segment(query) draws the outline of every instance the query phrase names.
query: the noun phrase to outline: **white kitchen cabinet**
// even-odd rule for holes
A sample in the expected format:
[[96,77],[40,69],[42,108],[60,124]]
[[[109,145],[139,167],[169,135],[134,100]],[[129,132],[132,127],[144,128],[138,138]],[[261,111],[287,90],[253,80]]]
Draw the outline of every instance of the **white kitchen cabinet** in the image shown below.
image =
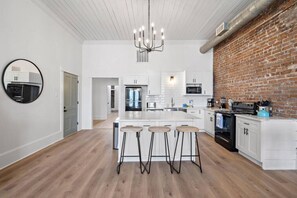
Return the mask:
[[193,83],[195,84],[202,83],[202,77],[200,73],[201,72],[196,72],[188,71],[190,72],[186,72],[186,83],[193,84]]
[[155,73],[157,74],[151,74],[149,75],[148,90],[148,95],[160,95],[161,93],[161,78],[160,73]]
[[126,85],[148,85],[148,77],[144,75],[139,75],[135,76],[125,76],[123,79],[123,84]]
[[204,130],[204,112],[203,108],[188,108],[187,111],[188,114],[195,116],[199,118],[196,122],[195,125],[197,127],[201,130]]
[[191,71],[187,71],[186,74],[186,84],[201,84],[202,88],[202,94],[200,95],[213,95],[213,76],[212,72],[201,72]]
[[212,72],[203,72],[201,73],[202,77],[201,75],[202,83],[202,94],[205,95],[213,95],[213,76]]
[[8,76],[6,80],[5,78],[5,82],[25,83],[29,83],[40,84],[42,83],[41,75],[39,73],[31,72],[12,71],[11,71],[9,73],[8,71]]
[[257,160],[260,160],[260,126],[258,122],[253,121],[240,118],[238,118],[236,122],[236,138],[237,136],[236,143],[237,143],[236,148],[253,158]]
[[297,137],[296,128],[297,130],[297,121],[293,119],[287,119],[274,117],[268,118],[260,118],[256,116],[248,115],[236,115],[236,147],[239,151],[239,155],[240,154],[262,167],[265,170],[280,170],[297,169],[296,143]]
[[214,128],[215,130],[214,123],[215,125],[214,118],[214,113],[215,115],[214,111],[210,110],[204,110],[205,114],[204,112],[204,128],[207,133],[212,136],[214,136]]

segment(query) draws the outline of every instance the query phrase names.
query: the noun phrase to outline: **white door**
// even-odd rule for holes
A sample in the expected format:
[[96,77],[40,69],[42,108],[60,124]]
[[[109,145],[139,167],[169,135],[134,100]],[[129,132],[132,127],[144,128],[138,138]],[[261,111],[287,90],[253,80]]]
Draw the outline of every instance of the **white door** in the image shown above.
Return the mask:
[[74,75],[68,73],[64,73],[64,137],[65,137],[77,131],[77,127],[78,121],[77,123],[78,99],[78,77]]

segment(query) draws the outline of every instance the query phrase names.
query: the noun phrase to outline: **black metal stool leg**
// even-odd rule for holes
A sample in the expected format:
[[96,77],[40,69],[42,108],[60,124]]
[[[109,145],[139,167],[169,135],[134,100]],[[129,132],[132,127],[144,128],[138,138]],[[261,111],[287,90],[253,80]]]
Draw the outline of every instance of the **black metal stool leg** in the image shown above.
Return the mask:
[[172,166],[174,166],[175,159],[177,147],[180,133],[178,130],[178,134],[175,147],[174,154],[172,161]]
[[197,166],[199,167],[201,173],[202,173],[202,169],[200,155],[198,141],[198,136],[196,132],[195,133],[195,140],[198,154],[197,152],[197,156],[196,154],[195,157],[198,157],[199,161],[199,164],[198,164],[194,161],[192,159],[192,153],[191,156],[191,162]]
[[[173,173],[172,165],[171,162],[170,157],[170,153],[169,144],[168,137],[167,133],[164,133],[164,141],[166,146],[165,145],[165,151],[166,155],[165,158],[166,156],[166,161],[169,165],[170,167],[170,172]],[[168,157],[169,161],[169,163],[167,162],[167,155]],[[166,149],[168,150],[168,155],[167,154]],[[167,149],[166,147],[167,146]]]
[[146,168],[147,173],[150,174],[151,165],[151,161],[153,148],[154,137],[154,133],[152,132],[151,136],[151,140],[150,144],[149,153],[148,160],[145,167],[148,165],[149,166],[148,169]]
[[199,146],[198,141],[198,133],[195,133],[196,142],[197,148],[197,150],[198,154],[197,152],[199,160],[199,165],[200,171],[202,174],[202,166],[200,156]]
[[123,136],[122,145],[120,158],[120,162],[118,163],[117,170],[118,175],[120,173],[120,169],[122,164],[124,160],[124,154],[126,139],[126,132],[124,132]]
[[176,169],[175,168],[172,164],[173,171],[174,170],[179,174],[181,170],[181,163],[183,154],[182,156],[183,147],[184,137],[184,132],[182,132],[182,138],[181,147],[180,158],[178,170]]
[[168,157],[167,152],[167,146],[166,137],[166,133],[164,133],[164,139],[165,153],[165,159],[168,164],[169,164],[167,157]]
[[[140,170],[140,171],[142,175],[145,170],[146,169],[145,166],[142,161],[141,151],[140,140],[140,132],[137,132],[136,134],[138,145],[139,158]],[[144,168],[142,171],[142,166],[144,166]]]

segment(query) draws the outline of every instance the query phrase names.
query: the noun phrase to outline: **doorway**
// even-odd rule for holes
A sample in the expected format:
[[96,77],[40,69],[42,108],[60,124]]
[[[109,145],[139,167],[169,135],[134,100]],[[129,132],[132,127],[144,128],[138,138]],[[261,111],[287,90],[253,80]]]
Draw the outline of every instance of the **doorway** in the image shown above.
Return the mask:
[[77,132],[78,118],[78,76],[68,73],[64,72],[64,137],[68,136],[76,132]]
[[104,127],[108,128],[112,128],[112,122],[111,121],[116,119],[118,117],[119,95],[119,79],[117,78],[93,78],[92,83],[92,101],[93,123],[93,127],[97,129],[97,124],[102,123],[111,123],[111,124],[107,125],[103,124]]

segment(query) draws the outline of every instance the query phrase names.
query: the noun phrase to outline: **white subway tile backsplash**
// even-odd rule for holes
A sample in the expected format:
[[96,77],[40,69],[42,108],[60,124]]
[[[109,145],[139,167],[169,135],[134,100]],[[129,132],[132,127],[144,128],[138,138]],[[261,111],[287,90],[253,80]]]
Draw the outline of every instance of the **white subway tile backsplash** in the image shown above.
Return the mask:
[[[147,102],[156,102],[157,104],[157,108],[168,107],[171,105],[171,99],[172,97],[175,104],[174,106],[181,107],[183,103],[189,104],[189,100],[193,100],[193,103],[194,107],[201,106],[206,106],[207,102],[207,96],[186,96],[184,95],[185,91],[185,77],[184,72],[167,72],[161,74],[161,95],[157,96],[147,96],[146,99]],[[174,80],[170,81],[170,76],[174,76]]]

